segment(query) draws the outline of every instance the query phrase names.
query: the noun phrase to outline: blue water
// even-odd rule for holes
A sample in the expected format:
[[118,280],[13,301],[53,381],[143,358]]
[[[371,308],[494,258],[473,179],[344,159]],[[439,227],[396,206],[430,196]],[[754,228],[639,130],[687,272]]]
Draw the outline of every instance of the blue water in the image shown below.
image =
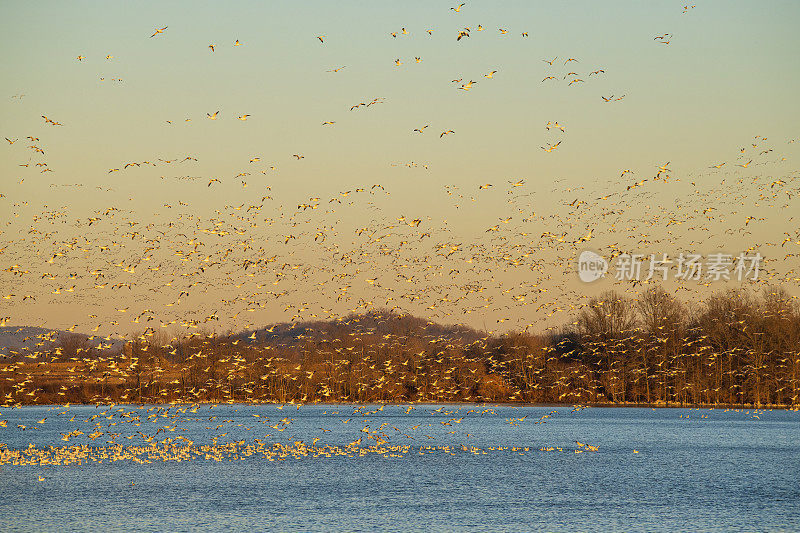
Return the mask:
[[[212,461],[200,453],[185,461],[154,461],[148,464],[97,457],[81,465],[0,465],[0,530],[226,530],[390,531],[529,531],[799,531],[800,523],[800,413],[782,411],[619,408],[588,408],[573,412],[571,407],[443,406],[418,405],[407,415],[407,406],[367,406],[354,414],[355,406],[228,406],[202,407],[175,406],[153,422],[154,406],[0,408],[0,420],[6,420],[0,439],[7,449],[20,450],[32,444],[39,450],[85,444],[92,446],[148,446],[137,431],[157,441],[168,439],[183,446],[181,436],[194,442],[193,447],[239,441],[238,451],[259,439],[269,450],[276,441],[291,448],[309,447],[318,436],[314,451],[333,444],[349,455],[305,456],[231,453]],[[376,443],[369,435],[382,439],[381,453],[357,453]],[[85,433],[64,442],[61,435],[78,429]],[[362,443],[345,448],[361,436]],[[94,440],[87,438],[97,428]]]

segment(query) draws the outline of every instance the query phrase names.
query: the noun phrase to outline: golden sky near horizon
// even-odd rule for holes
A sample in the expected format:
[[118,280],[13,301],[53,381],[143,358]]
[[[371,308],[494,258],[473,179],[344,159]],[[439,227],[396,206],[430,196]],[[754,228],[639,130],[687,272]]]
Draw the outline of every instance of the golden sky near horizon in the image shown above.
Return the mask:
[[[587,298],[611,287],[634,295],[648,285],[607,277],[590,285],[577,279],[577,256],[587,249],[609,259],[620,254],[760,254],[766,259],[757,284],[780,284],[799,296],[798,149],[800,110],[796,100],[799,3],[631,2],[545,4],[473,1],[461,2],[145,3],[117,5],[9,2],[0,7],[0,39],[8,53],[0,86],[0,174],[0,293],[0,317],[6,325],[37,325],[85,332],[128,334],[149,327],[175,332],[239,330],[278,321],[324,319],[377,308],[392,308],[444,322],[465,324],[495,332],[527,328],[533,332],[569,322]],[[712,292],[744,283],[713,280],[676,281],[673,269],[665,286],[692,303]]]

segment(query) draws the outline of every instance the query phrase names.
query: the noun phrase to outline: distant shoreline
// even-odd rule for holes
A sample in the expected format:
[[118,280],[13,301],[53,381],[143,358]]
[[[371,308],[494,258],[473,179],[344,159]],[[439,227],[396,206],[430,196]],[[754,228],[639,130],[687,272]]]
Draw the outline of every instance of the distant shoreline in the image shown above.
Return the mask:
[[375,406],[417,406],[476,405],[484,406],[491,405],[509,407],[554,407],[609,408],[668,409],[747,409],[800,411],[800,409],[791,405],[782,405],[772,404],[768,405],[736,404],[687,404],[683,405],[675,403],[665,404],[631,403],[594,403],[580,404],[560,403],[496,402],[466,402],[462,401],[440,402],[366,402],[362,403],[341,401],[301,403],[293,402],[251,402],[177,401],[167,402],[147,401],[145,402],[126,402],[78,403],[74,402],[64,403],[38,403],[2,404],[0,408],[8,408],[56,406],[94,406],[113,405],[128,406],[147,405],[154,406],[177,405],[211,405],[218,406],[227,405],[250,406],[327,406],[346,405]]

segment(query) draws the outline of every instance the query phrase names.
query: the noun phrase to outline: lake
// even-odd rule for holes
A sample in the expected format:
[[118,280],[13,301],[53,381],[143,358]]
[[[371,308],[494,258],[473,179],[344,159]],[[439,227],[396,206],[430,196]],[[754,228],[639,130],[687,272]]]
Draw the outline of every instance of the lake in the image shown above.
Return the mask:
[[0,482],[0,530],[212,530],[393,531],[731,531],[800,531],[800,413],[780,410],[728,409],[573,408],[568,406],[422,405],[303,405],[201,405],[138,405],[0,408]]

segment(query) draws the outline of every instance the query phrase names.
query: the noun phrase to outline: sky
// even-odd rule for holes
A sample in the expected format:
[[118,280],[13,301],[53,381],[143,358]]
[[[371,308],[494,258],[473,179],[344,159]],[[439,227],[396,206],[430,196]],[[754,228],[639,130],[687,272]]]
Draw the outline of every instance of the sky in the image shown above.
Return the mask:
[[[569,322],[587,298],[611,287],[635,295],[643,287],[606,278],[588,286],[577,279],[576,256],[585,248],[610,258],[617,253],[758,252],[768,259],[766,280],[798,293],[797,157],[800,117],[797,101],[800,4],[793,2],[564,2],[554,3],[469,1],[456,12],[459,2],[35,2],[6,2],[0,8],[0,42],[7,51],[0,80],[0,191],[4,226],[0,235],[0,316],[7,325],[33,325],[127,335],[157,324],[176,333],[202,327],[236,330],[276,321],[333,317],[383,307],[495,331],[528,328],[537,331]],[[696,300],[731,283],[693,284],[682,297]]]

